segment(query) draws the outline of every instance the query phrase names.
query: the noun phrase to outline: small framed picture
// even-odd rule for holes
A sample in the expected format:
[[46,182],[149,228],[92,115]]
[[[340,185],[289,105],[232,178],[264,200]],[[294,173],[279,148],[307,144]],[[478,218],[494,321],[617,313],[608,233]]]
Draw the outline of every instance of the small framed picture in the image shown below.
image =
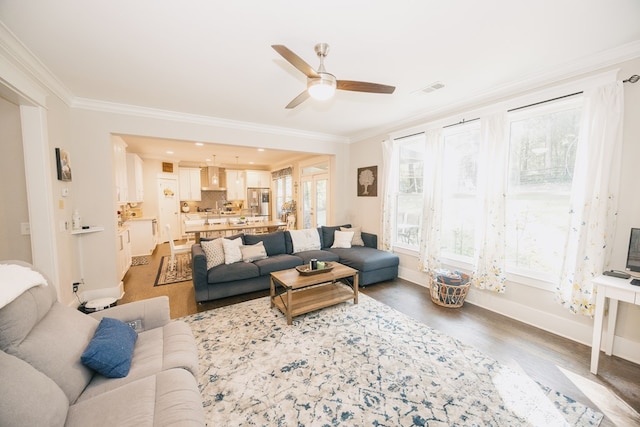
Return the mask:
[[57,173],[57,179],[63,181],[71,181],[72,177],[71,166],[69,153],[65,150],[60,148],[55,148],[56,157]]
[[377,166],[370,166],[370,167],[357,168],[357,196],[362,197],[377,197],[378,175]]

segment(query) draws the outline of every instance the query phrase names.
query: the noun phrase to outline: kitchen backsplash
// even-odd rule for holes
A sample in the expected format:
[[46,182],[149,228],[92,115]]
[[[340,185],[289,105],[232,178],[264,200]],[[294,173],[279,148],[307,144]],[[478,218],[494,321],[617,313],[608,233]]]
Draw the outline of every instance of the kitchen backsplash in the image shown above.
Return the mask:
[[[210,209],[216,209],[216,202],[219,209],[223,209],[223,205],[226,200],[226,191],[202,191],[201,194],[202,201],[187,201],[187,205],[189,206],[191,212],[196,212],[198,207],[202,210],[209,208]],[[183,206],[184,202],[182,200],[179,205]]]

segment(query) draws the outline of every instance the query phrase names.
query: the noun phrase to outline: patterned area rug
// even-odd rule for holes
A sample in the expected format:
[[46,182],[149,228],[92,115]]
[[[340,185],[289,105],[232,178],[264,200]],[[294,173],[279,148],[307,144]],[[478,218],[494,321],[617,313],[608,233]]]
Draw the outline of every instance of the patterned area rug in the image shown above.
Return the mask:
[[188,281],[192,279],[191,254],[176,254],[176,265],[174,269],[170,270],[170,256],[163,256],[161,260],[160,265],[154,286],[164,285],[174,283]]
[[270,309],[268,297],[184,317],[192,328],[198,344],[201,369],[199,382],[209,426],[538,426],[598,426],[604,416],[564,395],[539,386],[525,374],[504,366],[475,349],[430,328],[360,293],[360,304],[345,303],[295,318],[292,326],[287,326],[285,317],[276,309]]

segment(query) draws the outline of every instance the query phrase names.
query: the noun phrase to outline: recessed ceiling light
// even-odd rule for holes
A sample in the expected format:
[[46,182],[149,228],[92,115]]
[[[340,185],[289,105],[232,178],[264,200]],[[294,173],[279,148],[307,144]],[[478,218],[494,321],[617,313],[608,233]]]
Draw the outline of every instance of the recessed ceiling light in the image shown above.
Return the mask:
[[252,161],[251,161],[248,163],[252,165],[255,163]]
[[174,154],[174,152],[170,150],[166,151],[166,155],[167,154],[171,155]]
[[207,162],[209,162],[213,159],[209,158],[205,158],[206,163]]
[[195,145],[198,146],[204,146],[204,143],[198,142],[196,142]]
[[257,151],[262,152],[266,151],[265,150],[264,148],[258,148]]

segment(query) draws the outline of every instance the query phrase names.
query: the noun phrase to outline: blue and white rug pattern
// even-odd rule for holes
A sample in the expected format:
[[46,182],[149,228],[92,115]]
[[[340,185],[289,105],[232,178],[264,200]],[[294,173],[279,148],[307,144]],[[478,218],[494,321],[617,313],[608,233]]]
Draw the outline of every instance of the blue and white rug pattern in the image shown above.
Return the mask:
[[278,309],[270,309],[268,298],[262,298],[181,318],[192,326],[199,348],[201,367],[199,382],[209,426],[530,426],[598,426],[602,419],[601,414],[565,396],[541,387],[522,372],[501,365],[477,350],[412,319],[362,294],[359,304],[345,303],[295,318],[290,327]]

